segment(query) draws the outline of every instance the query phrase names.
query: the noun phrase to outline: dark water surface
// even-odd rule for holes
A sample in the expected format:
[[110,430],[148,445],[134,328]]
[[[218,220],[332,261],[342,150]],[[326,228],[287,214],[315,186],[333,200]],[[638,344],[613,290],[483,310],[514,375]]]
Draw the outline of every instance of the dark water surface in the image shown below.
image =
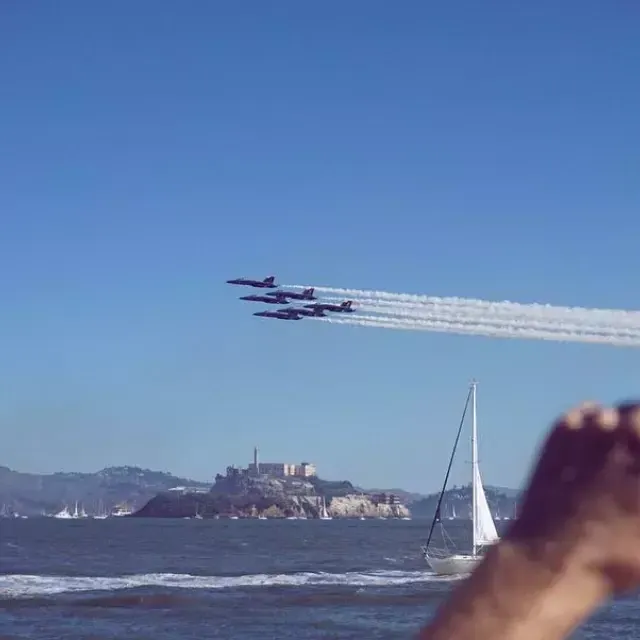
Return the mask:
[[[430,575],[419,553],[428,521],[368,521],[154,520],[121,519],[68,521],[41,518],[25,520],[0,519],[0,638],[169,640],[212,639],[386,639],[412,638],[456,582]],[[636,596],[612,603],[591,620],[575,636],[582,640],[619,640],[640,637],[640,606]],[[449,532],[464,538],[464,524]]]

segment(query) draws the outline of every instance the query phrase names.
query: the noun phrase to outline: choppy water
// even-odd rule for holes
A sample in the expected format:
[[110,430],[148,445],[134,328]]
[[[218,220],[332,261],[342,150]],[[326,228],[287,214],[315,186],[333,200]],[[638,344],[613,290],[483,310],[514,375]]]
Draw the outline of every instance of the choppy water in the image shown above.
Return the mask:
[[[418,549],[427,525],[425,521],[371,521],[149,520],[121,519],[76,521],[0,519],[0,638],[72,639],[182,640],[292,638],[301,639],[412,638],[456,582],[428,574]],[[576,636],[582,640],[622,640],[640,635],[640,604],[635,597],[614,602],[586,624]],[[463,525],[458,525],[457,537],[464,537]]]

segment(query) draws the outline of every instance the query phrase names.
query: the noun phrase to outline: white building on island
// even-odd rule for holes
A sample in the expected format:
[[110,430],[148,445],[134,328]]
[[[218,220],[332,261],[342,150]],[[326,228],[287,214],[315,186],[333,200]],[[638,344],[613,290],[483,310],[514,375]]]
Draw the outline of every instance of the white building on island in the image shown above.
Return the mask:
[[254,453],[253,462],[249,464],[247,470],[250,475],[265,475],[275,477],[299,477],[306,478],[316,476],[317,474],[316,466],[312,463],[308,462],[302,462],[298,464],[293,463],[275,462],[259,462],[258,448],[254,446]]

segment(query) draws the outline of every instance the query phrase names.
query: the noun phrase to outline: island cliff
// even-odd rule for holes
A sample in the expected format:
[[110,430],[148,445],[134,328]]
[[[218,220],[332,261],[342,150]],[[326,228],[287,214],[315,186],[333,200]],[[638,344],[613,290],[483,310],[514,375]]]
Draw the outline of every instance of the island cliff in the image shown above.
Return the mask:
[[314,477],[307,478],[255,476],[231,471],[226,476],[218,475],[215,483],[208,492],[169,491],[158,494],[132,517],[166,517],[183,518],[192,517],[213,518],[217,517],[320,518],[325,505],[329,516],[333,518],[394,518],[410,517],[410,512],[394,495],[384,493],[371,495],[360,492],[348,481],[334,482]]

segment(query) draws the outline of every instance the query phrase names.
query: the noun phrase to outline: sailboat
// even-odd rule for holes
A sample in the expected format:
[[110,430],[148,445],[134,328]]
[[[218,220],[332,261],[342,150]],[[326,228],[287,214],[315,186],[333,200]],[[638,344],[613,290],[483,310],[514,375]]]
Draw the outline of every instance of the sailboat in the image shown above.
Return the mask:
[[94,514],[93,518],[96,519],[106,519],[108,516],[104,508],[103,500],[99,500],[97,513]]
[[324,495],[322,498],[322,508],[320,512],[319,519],[324,520],[330,520],[333,518],[332,517],[328,512],[326,505],[326,501]]
[[54,518],[59,519],[72,519],[74,516],[71,514],[67,505],[65,505],[63,509],[53,515]]
[[[426,562],[435,573],[441,575],[454,575],[470,573],[478,565],[482,558],[484,548],[497,542],[499,538],[488,504],[482,483],[478,461],[477,426],[477,382],[473,381],[470,386],[461,422],[459,427],[442,489],[439,498],[426,545],[422,548]],[[440,524],[446,548],[447,536],[442,526],[441,515],[440,511],[450,472],[470,401],[472,412],[472,430],[471,439],[472,461],[472,546],[470,554],[451,553],[448,549],[435,549],[430,546],[432,536],[436,524]]]

